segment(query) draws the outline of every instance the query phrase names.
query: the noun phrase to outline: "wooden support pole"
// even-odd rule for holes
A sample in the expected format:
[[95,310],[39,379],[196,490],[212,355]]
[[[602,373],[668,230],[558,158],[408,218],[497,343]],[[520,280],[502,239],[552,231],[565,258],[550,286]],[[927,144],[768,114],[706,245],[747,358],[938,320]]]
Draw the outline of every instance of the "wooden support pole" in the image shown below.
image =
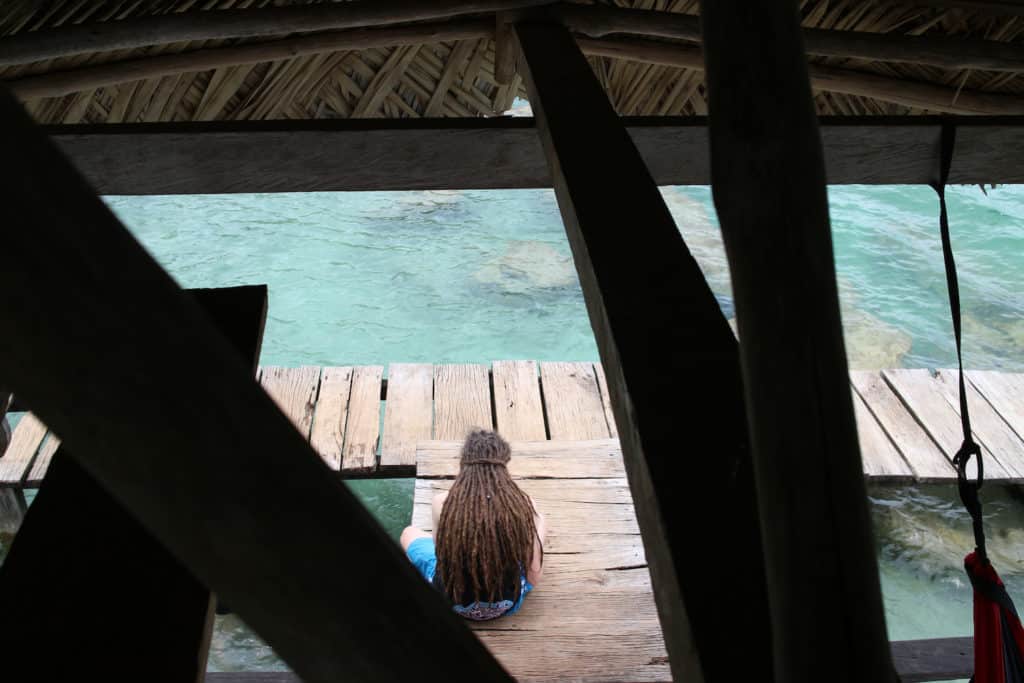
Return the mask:
[[495,40],[495,60],[494,69],[495,79],[498,84],[505,85],[511,84],[516,72],[518,48],[514,35],[511,22],[511,17],[505,13],[498,13],[496,17]]
[[[1024,97],[1010,94],[984,92],[884,76],[852,69],[813,64],[805,67],[809,72],[813,89],[867,97],[910,107],[954,114],[1019,115],[1024,113]],[[621,38],[617,39],[579,39],[580,48],[587,54],[704,71],[704,56],[698,46],[675,44],[639,38]]]
[[[1024,46],[1019,43],[933,35],[921,36],[805,27],[801,30],[807,55],[853,58],[876,61],[923,64],[951,70],[972,69],[1015,72],[1024,71]],[[558,4],[556,13],[573,32],[594,38],[616,35],[630,35],[700,42],[700,16],[673,12],[595,5]]]
[[771,681],[769,621],[736,341],[695,260],[688,251],[644,162],[568,31],[560,25],[520,23],[514,27],[522,49],[528,91],[605,372],[674,679],[678,681]]
[[[203,583],[224,599],[308,683],[422,679],[425,665],[433,677],[451,681],[510,681],[507,674],[418,572],[360,502],[348,491],[252,378],[252,372],[199,308],[139,245],[9,96],[0,95],[0,146],[7,152],[0,170],[0,197],[6,215],[0,229],[6,258],[20,267],[0,269],[0,375],[62,439],[77,462]],[[115,648],[109,654],[115,663],[122,655]]]
[[493,36],[493,23],[483,18],[415,25],[406,27],[360,29],[305,35],[256,43],[134,58],[26,77],[2,83],[21,99],[59,96],[75,92],[144,79],[221,67],[286,59],[317,53],[473,39]]
[[[128,671],[143,671],[159,666],[161,680],[185,683],[203,681],[213,620],[213,595],[60,447],[55,455],[33,504],[0,571],[0,638],[14,655],[6,659],[3,672],[17,681],[47,681],[106,678],[110,673],[112,635],[117,643],[116,664]],[[267,287],[238,287],[219,290],[194,290],[190,292],[255,374],[262,338],[267,306]],[[152,622],[144,629],[124,629],[125,621],[142,609]],[[54,642],[60,643],[61,657],[52,656]]]
[[408,22],[446,20],[461,16],[483,14],[547,4],[551,0],[433,0],[427,3],[416,0],[376,0],[371,2],[317,4],[300,6],[196,11],[136,17],[125,20],[66,25],[59,28],[29,32],[3,38],[0,42],[0,66],[46,60],[86,53],[125,50],[170,43],[278,36],[295,33],[333,31],[384,26]]
[[875,550],[859,451],[841,326],[827,204],[824,161],[794,2],[712,0],[701,3],[707,75],[713,194],[731,270],[756,474],[773,627],[772,632],[776,680],[797,683],[821,680],[824,672],[835,681],[895,681],[883,614]]

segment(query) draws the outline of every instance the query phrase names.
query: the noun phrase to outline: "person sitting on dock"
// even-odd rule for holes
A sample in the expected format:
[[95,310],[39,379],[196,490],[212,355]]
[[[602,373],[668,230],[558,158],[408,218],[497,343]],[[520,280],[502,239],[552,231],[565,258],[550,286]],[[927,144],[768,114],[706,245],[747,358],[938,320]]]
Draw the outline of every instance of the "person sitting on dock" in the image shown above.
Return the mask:
[[469,434],[462,448],[459,473],[448,492],[439,493],[433,500],[433,524],[437,541],[429,534],[415,527],[407,527],[402,534],[400,543],[415,567],[451,602],[456,613],[468,619],[484,621],[519,611],[526,595],[537,585],[542,573],[545,521],[532,500],[512,479],[507,468],[511,455],[509,444],[493,430],[478,430]]

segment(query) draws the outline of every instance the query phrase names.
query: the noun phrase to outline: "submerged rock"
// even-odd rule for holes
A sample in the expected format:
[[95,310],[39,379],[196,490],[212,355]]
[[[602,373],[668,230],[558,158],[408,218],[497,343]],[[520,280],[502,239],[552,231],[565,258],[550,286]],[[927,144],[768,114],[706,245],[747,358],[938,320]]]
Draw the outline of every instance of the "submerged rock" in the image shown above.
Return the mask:
[[561,253],[549,244],[535,241],[510,241],[504,255],[487,262],[474,273],[474,278],[481,283],[494,286],[507,293],[521,294],[538,289],[554,289],[572,286],[577,282],[575,269],[571,258]]

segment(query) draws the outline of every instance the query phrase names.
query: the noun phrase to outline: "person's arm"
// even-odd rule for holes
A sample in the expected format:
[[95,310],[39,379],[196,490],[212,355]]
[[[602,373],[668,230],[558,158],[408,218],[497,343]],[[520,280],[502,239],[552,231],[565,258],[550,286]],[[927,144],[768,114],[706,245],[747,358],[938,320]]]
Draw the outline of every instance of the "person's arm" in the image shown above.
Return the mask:
[[436,535],[443,505],[449,492],[445,491],[435,495],[432,500],[432,517],[433,523],[432,528],[434,536],[436,537]]
[[531,502],[533,506],[535,514],[534,521],[537,533],[534,541],[533,560],[530,567],[527,572],[527,580],[532,586],[537,586],[541,578],[543,569],[543,547],[546,537],[546,520],[543,514],[538,511],[535,503],[531,497]]

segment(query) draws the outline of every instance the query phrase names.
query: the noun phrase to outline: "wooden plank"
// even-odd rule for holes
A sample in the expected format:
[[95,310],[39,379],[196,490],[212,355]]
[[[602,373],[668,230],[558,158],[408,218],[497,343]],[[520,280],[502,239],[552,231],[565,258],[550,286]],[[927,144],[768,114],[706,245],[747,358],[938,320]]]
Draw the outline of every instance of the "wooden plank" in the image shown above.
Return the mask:
[[383,372],[383,366],[356,366],[353,371],[351,392],[348,410],[348,416],[341,470],[345,472],[367,472],[375,470],[377,465],[377,450],[380,433],[381,388]]
[[956,473],[948,460],[877,371],[850,371],[850,378],[854,387],[880,425],[906,460],[917,480],[923,482],[947,482],[956,479]]
[[266,366],[261,369],[260,383],[279,407],[289,418],[303,437],[309,440],[313,416],[317,401],[317,395],[321,369],[315,366],[304,366],[295,368],[287,367]]
[[494,361],[493,366],[493,387],[496,428],[509,441],[541,441],[547,439],[541,395],[538,380],[538,370],[535,361]]
[[[1010,479],[1017,482],[1024,481],[1024,442],[1011,428],[995,410],[975,389],[968,380],[966,384],[968,405],[972,431],[977,439],[989,450],[993,458],[1008,474]],[[934,381],[941,389],[943,396],[959,417],[960,413],[958,370],[939,369]],[[987,477],[990,465],[987,460],[985,465]]]
[[574,362],[541,362],[540,367],[541,384],[549,431],[552,440],[586,440],[607,438],[610,434],[593,364]]
[[872,479],[890,481],[911,481],[914,477],[913,472],[900,453],[887,436],[859,395],[853,394],[853,401],[863,468],[866,475]]
[[594,366],[600,392],[607,425],[609,430],[609,435],[614,438],[618,438],[618,431],[615,422],[614,414],[611,407],[611,400],[608,388],[607,379],[603,367],[600,363],[595,363]]
[[898,641],[890,643],[894,665],[901,681],[908,683],[915,682],[966,679],[973,677],[975,672],[974,649],[974,639],[969,637]]
[[[555,442],[511,442],[513,456],[508,468],[514,478],[620,478],[625,476],[620,447],[613,438],[587,441]],[[417,478],[452,478],[458,473],[461,441],[421,441],[416,450]]]
[[18,423],[13,432],[11,442],[7,450],[0,458],[0,487],[20,487],[23,483],[39,447],[48,429],[33,413],[26,413]]
[[1008,373],[989,371],[966,371],[967,380],[982,393],[985,398],[1009,425],[1019,437],[1024,438],[1024,374]]
[[[208,317],[151,258],[10,97],[0,93],[0,145],[16,163],[0,164],[0,197],[9,217],[4,230],[4,255],[26,267],[0,270],[0,375],[69,446],[74,457],[204,585],[209,586],[308,683],[406,680],[422,676],[425,660],[435,675],[450,681],[508,681],[507,675],[416,571],[356,497],[328,469],[253,378],[253,367],[242,362]],[[41,659],[75,661],[66,651],[80,633],[63,641],[63,657],[53,658],[48,636],[29,641],[4,672],[14,680],[38,679]],[[0,639],[10,648],[27,634],[25,618],[37,614],[52,628],[61,609],[11,612],[5,592],[0,618]],[[101,677],[133,651],[109,650],[110,632],[125,638],[124,615],[139,607],[137,600],[128,608],[99,610],[119,620],[117,627],[96,633],[107,641],[94,655],[104,661]],[[5,575],[24,535],[24,526],[2,569]],[[383,594],[402,610],[379,609]],[[137,631],[149,641],[160,641],[149,628]],[[34,602],[50,587],[26,592]],[[30,669],[25,676],[10,671],[20,663]],[[0,578],[0,589],[23,589]],[[50,480],[60,457],[58,452],[47,476]],[[46,310],[46,325],[39,323],[39,310]]]
[[352,381],[352,367],[325,367],[322,371],[319,391],[312,423],[310,440],[312,446],[331,469],[337,471],[341,468]]
[[[944,397],[942,388],[927,369],[893,369],[882,371],[882,376],[898,395],[950,462],[960,446],[963,439],[960,419],[957,413]],[[985,444],[979,444],[985,461],[985,478],[989,480],[1012,480],[1013,476],[995,459]],[[972,459],[967,468],[969,476],[976,477],[976,462]]]
[[[772,676],[769,613],[736,341],[632,139],[613,109],[587,61],[563,27],[521,23],[514,25],[523,57],[521,67],[602,363],[652,577],[653,590],[675,680],[769,680]],[[724,496],[734,503],[711,526],[691,524]],[[701,428],[685,431],[687,453],[706,453],[708,457],[679,458],[681,418]],[[694,546],[716,559],[714,563],[692,562]],[[691,157],[673,157],[676,167],[690,167]],[[726,633],[767,634],[738,641]],[[708,592],[708,585],[730,585],[729,592]],[[678,482],[702,482],[680,494]],[[644,229],[625,235],[625,225],[642,225]],[[701,391],[680,391],[682,386],[699,386]]]
[[61,440],[53,432],[49,432],[48,437],[40,449],[38,454],[28,474],[24,483],[25,487],[30,488],[39,486],[43,480],[54,455],[60,446]]
[[818,681],[825,669],[834,681],[894,681],[865,479],[862,472],[843,336],[828,208],[825,162],[795,2],[748,3],[743,0],[705,0],[700,3],[714,202],[730,266],[760,517],[763,543],[772,627],[753,637],[771,637],[774,679],[791,683]]
[[[64,680],[98,675],[110,662],[106,647],[112,632],[122,626],[124,614],[142,604],[161,616],[152,628],[120,634],[119,641],[128,649],[117,657],[121,664],[136,670],[160,661],[162,676],[175,681],[201,681],[213,622],[213,595],[103,489],[63,448],[54,453],[60,441],[51,433],[32,470],[48,460],[42,485],[0,572],[0,599],[6,608],[0,619],[0,633],[6,642],[26,654],[37,644],[60,640],[63,644],[61,658],[27,657],[7,669],[17,680]],[[196,290],[191,294],[254,372],[266,309],[265,287],[241,287],[224,290]]]
[[[629,485],[625,477],[604,478],[605,464],[601,459],[578,459],[570,471],[559,470],[558,465],[580,454],[590,455],[599,442],[617,458],[622,475],[621,452],[613,438],[595,442],[552,441],[512,443],[513,456],[509,466],[521,487],[534,499],[547,520],[549,530],[545,542],[544,580],[519,613],[497,624],[485,623],[473,625],[475,633],[518,680],[667,681],[671,678]],[[437,493],[448,490],[454,479],[416,479],[412,523],[431,531],[433,499]],[[451,463],[458,453],[459,443],[434,441],[422,444],[418,452],[421,467],[430,467],[433,459]],[[548,461],[551,478],[522,478],[516,468],[523,463],[523,450]],[[584,603],[577,600],[582,591],[589,597]],[[566,603],[576,601],[576,608],[566,611]],[[600,656],[594,657],[594,647],[600,647]]]
[[[188,122],[165,124],[50,125],[46,130],[101,194],[181,194],[251,192],[541,188],[553,186],[531,118],[508,117],[488,119],[405,120],[335,120],[256,122]],[[821,133],[830,184],[924,184],[932,177],[940,129],[938,118],[916,117],[822,117]],[[626,117],[622,120],[658,185],[707,185],[711,181],[706,120],[698,117]],[[952,183],[1024,183],[1024,169],[1015,161],[1024,155],[1024,117],[952,117],[958,128]]]
[[380,464],[381,470],[414,469],[416,462],[416,443],[431,439],[433,423],[433,373],[431,364],[391,363],[388,372],[388,391],[385,411]]
[[434,438],[441,440],[453,440],[464,439],[471,429],[477,428],[492,429],[491,400],[490,382],[487,367],[482,365],[437,365],[434,369]]

